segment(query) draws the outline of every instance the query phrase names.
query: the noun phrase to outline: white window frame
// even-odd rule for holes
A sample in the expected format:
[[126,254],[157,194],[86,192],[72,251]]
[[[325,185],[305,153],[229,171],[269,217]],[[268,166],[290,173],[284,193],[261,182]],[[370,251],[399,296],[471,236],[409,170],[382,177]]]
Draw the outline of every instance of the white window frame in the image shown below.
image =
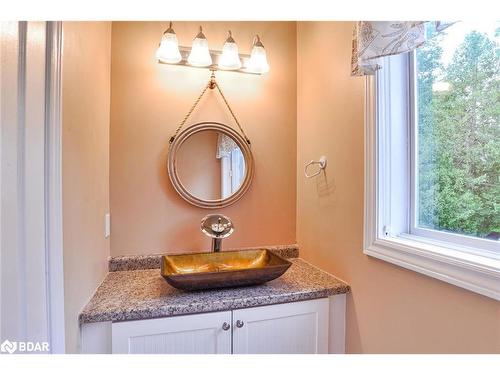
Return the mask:
[[[415,115],[409,100],[414,100],[412,77],[414,73],[413,54],[404,54],[385,59],[375,76],[367,76],[365,84],[365,182],[364,253],[369,255],[498,300],[500,300],[500,260],[497,241],[492,241],[416,227],[415,207],[416,203],[416,196],[414,188],[416,159],[412,155],[416,147],[413,122]],[[478,249],[478,241],[488,245]],[[460,239],[459,244],[449,239]]]

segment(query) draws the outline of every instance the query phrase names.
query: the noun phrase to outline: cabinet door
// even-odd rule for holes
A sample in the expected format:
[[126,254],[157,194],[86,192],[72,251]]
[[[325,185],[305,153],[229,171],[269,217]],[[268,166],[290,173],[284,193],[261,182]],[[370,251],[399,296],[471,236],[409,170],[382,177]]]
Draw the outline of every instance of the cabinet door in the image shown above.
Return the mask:
[[231,354],[231,311],[162,318],[112,323],[112,353],[139,354]]
[[327,297],[322,299],[243,309],[233,311],[233,354],[297,354],[328,353],[328,311],[329,305]]

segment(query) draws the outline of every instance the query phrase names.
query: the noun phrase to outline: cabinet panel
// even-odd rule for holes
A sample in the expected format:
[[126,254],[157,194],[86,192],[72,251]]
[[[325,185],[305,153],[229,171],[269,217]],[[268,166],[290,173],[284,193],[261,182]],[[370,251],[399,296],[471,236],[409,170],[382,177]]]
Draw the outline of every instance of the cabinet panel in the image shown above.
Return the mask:
[[[233,354],[301,354],[328,353],[328,311],[329,305],[328,298],[315,300],[252,308],[233,311]],[[240,327],[236,326],[238,322],[244,324]]]
[[231,354],[231,329],[226,330],[222,328],[224,323],[231,324],[231,311],[210,313],[184,316],[113,323],[112,328],[112,353],[141,354]]

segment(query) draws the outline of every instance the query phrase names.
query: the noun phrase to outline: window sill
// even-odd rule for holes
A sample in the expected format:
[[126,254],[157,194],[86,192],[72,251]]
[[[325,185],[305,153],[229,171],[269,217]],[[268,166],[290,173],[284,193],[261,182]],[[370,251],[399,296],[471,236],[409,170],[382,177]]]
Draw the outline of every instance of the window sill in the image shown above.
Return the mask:
[[500,301],[500,260],[467,253],[436,243],[432,244],[428,242],[419,241],[417,236],[396,237],[377,238],[365,248],[364,253],[368,255],[403,267],[449,283],[489,297]]

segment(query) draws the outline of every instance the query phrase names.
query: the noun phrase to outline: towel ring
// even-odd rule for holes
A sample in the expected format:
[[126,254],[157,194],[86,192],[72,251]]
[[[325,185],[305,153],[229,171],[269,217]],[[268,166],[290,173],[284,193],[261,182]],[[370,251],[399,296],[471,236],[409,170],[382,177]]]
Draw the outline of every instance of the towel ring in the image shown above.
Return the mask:
[[[321,156],[320,160],[318,161],[312,160],[308,163],[305,165],[304,172],[306,178],[312,178],[318,175],[325,169],[327,164],[327,160],[326,156]],[[307,173],[308,167],[316,164],[319,166],[319,170],[316,172],[310,175]]]

